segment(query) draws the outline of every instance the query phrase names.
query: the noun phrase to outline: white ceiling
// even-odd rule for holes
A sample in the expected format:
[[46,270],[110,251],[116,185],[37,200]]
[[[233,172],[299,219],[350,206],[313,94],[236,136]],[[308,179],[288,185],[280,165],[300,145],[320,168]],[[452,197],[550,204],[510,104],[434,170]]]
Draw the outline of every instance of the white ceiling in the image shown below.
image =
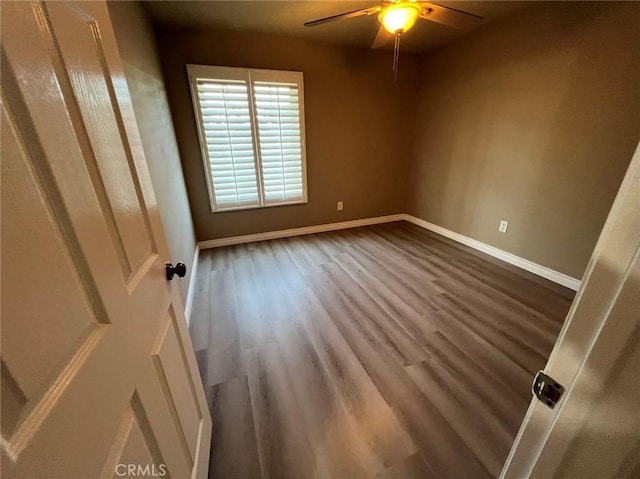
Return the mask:
[[[205,27],[232,30],[276,33],[314,40],[365,48],[369,48],[377,32],[379,24],[375,15],[346,19],[310,28],[302,25],[306,22],[320,18],[362,8],[367,8],[382,3],[377,1],[331,0],[278,1],[266,0],[240,1],[174,1],[157,0],[144,2],[144,6],[153,21],[164,24],[191,27]],[[420,19],[413,28],[402,37],[402,47],[404,51],[421,52],[454,40],[468,33]],[[531,4],[523,1],[456,0],[433,2],[485,17],[482,27],[500,16]]]

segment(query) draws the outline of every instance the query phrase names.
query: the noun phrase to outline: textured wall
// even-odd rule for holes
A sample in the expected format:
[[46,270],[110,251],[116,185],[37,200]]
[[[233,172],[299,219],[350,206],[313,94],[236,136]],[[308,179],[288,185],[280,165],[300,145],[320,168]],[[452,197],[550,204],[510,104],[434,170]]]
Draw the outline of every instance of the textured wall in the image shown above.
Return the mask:
[[[546,2],[543,9],[538,6],[509,15],[492,26],[425,55],[407,213],[580,279],[640,136],[640,4],[633,2]],[[508,235],[496,230],[501,219],[510,220]]]
[[[405,194],[415,115],[415,97],[418,88],[419,56],[402,54],[398,83],[393,82],[391,52],[363,50],[317,43],[270,34],[229,32],[158,27],[156,33],[198,240],[203,240],[357,219],[404,212]],[[211,213],[185,65],[196,64],[300,71],[304,72],[304,81],[308,184],[308,204],[228,212]],[[344,211],[336,211],[337,201],[344,201]]]

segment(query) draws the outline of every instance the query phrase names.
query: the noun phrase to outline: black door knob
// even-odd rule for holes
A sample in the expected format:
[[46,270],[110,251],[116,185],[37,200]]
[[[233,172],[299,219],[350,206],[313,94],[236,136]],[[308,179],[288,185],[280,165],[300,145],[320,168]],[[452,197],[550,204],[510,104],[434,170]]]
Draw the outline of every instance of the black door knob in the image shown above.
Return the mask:
[[179,261],[174,267],[172,263],[168,262],[165,267],[167,279],[172,280],[175,274],[182,279],[186,274],[187,270],[185,264]]

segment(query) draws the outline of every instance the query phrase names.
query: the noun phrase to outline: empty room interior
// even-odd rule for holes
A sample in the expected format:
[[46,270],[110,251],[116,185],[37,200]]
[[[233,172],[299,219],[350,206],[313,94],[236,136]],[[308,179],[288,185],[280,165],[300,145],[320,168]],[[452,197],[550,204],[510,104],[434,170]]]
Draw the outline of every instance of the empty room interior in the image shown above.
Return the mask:
[[215,478],[540,479],[544,478],[640,478],[640,2],[580,1],[115,1],[87,2],[1,2],[2,158],[1,241],[2,477],[79,479],[130,477]]

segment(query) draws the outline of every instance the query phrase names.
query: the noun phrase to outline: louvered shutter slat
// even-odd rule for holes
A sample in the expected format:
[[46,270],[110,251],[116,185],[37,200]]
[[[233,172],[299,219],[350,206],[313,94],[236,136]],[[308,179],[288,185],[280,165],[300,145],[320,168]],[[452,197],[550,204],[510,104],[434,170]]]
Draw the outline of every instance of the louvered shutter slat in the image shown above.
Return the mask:
[[197,92],[204,139],[207,144],[202,146],[206,151],[210,168],[216,205],[220,208],[259,205],[258,187],[255,168],[255,156],[251,123],[248,89],[245,81],[197,79]]
[[301,124],[298,85],[294,83],[287,83],[256,81],[253,85],[255,106],[256,110],[261,163],[263,178],[265,201],[271,203],[282,201],[294,201],[303,199],[303,184],[302,151],[300,128]]

